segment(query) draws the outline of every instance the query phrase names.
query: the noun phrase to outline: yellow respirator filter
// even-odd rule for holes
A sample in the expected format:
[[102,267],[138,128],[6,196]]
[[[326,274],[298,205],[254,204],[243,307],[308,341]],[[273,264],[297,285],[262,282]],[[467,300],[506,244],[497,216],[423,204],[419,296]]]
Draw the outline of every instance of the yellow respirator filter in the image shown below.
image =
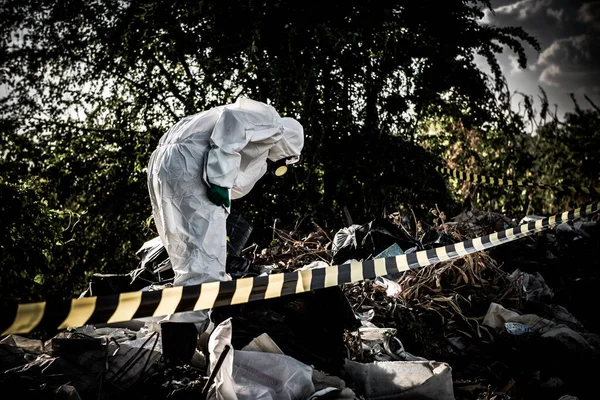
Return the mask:
[[287,159],[282,159],[280,160],[275,162],[271,165],[271,169],[272,173],[276,176],[282,176],[286,173],[288,169],[287,164]]
[[280,176],[284,175],[287,171],[288,169],[286,165],[283,165],[276,168],[275,173],[276,176]]

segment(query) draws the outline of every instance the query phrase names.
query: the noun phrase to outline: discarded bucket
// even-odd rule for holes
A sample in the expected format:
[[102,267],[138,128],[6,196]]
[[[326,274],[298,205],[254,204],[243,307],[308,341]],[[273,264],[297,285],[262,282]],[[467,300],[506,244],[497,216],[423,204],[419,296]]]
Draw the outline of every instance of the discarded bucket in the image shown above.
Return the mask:
[[166,362],[170,364],[177,365],[188,364],[192,358],[196,348],[198,336],[198,332],[194,323],[190,322],[165,322],[160,323],[161,330],[163,355]]

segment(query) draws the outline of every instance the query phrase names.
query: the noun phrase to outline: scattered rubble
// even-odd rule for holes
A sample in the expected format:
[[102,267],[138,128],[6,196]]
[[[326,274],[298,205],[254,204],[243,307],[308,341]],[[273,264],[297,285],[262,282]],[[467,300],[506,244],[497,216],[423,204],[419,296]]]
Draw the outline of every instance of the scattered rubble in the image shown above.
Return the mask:
[[[565,223],[553,229],[486,251],[400,274],[310,292],[212,310],[210,330],[199,336],[184,326],[167,326],[152,318],[125,323],[69,329],[44,342],[12,334],[0,340],[0,390],[17,393],[20,398],[77,399],[112,399],[128,397],[140,399],[448,399],[467,400],[534,399],[597,399],[594,370],[600,354],[600,329],[592,293],[600,278],[599,262],[600,232],[598,214],[581,221]],[[449,221],[441,217],[436,225],[418,230],[414,238],[395,216],[363,225],[353,225],[332,234],[315,224],[306,234],[297,226],[289,230],[273,226],[274,239],[269,249],[246,244],[251,227],[238,213],[229,229],[228,273],[235,278],[284,272],[413,252],[487,234],[539,217],[529,216],[518,221],[499,214],[472,210]],[[112,294],[127,290],[151,290],[169,286],[172,276],[167,258],[158,241],[148,241],[138,252],[142,262],[130,275],[95,275],[83,296]]]

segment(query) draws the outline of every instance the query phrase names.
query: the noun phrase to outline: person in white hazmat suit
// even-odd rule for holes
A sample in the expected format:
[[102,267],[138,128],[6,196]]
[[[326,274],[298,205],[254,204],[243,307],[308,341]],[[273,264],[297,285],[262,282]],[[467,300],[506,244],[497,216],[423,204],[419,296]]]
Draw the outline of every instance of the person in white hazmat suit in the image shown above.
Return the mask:
[[[272,106],[246,98],[241,98],[234,103],[216,107],[184,118],[168,130],[151,156],[148,167],[148,185],[155,225],[168,254],[174,273],[174,286],[194,285],[206,282],[228,280],[225,269],[226,259],[226,221],[230,208],[230,200],[240,198],[247,194],[267,171],[269,163],[278,166],[275,175],[285,173],[286,165],[298,162],[304,143],[303,127],[297,120],[287,117],[281,117]],[[208,311],[193,311],[170,315],[165,319],[174,322],[194,322],[201,333],[207,322]]]

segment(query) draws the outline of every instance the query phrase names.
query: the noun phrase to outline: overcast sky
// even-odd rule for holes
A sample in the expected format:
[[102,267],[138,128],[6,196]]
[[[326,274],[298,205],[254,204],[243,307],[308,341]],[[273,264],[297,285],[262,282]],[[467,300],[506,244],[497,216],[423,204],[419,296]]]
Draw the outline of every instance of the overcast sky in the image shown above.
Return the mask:
[[498,26],[519,26],[537,39],[541,47],[540,53],[527,46],[528,68],[524,70],[519,68],[515,55],[508,50],[498,56],[511,91],[518,91],[537,96],[540,86],[545,90],[549,98],[550,104],[558,105],[559,115],[574,108],[568,93],[575,93],[579,105],[583,108],[591,107],[582,94],[587,94],[600,108],[600,1],[562,0],[491,0],[494,11],[487,11],[482,23],[491,23]]

